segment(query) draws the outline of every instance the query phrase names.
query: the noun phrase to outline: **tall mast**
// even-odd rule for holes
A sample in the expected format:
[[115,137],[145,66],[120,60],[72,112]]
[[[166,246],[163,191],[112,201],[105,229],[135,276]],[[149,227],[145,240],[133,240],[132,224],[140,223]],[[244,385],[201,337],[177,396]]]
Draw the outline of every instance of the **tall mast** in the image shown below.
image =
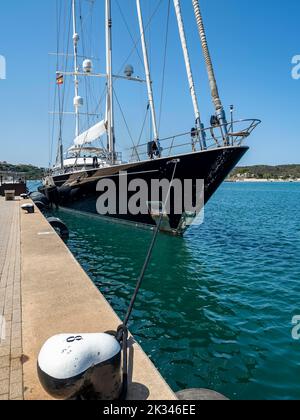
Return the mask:
[[[201,129],[203,127],[201,122],[201,118],[198,101],[196,93],[194,80],[188,50],[186,37],[182,15],[180,0],[173,0],[178,24],[179,31],[185,63],[191,96],[193,104],[196,122],[197,126]],[[202,146],[206,149],[206,144],[205,139],[203,135],[203,131],[201,131],[202,141]]]
[[205,60],[209,81],[211,92],[212,97],[216,112],[221,124],[225,124],[224,129],[226,137],[227,137],[227,124],[225,112],[220,98],[219,93],[212,62],[208,46],[204,24],[200,9],[199,2],[198,0],[192,0],[200,38]]
[[73,36],[74,58],[74,67],[75,77],[74,75],[75,95],[74,99],[75,117],[76,124],[75,133],[75,137],[78,137],[79,135],[80,130],[79,125],[79,108],[80,104],[78,100],[79,98],[79,87],[78,74],[77,76],[78,70],[78,48],[79,36],[77,32],[76,23],[77,25],[76,18],[76,0],[72,0],[72,4],[73,26]]
[[145,36],[144,26],[141,8],[140,0],[136,0],[137,6],[137,10],[139,22],[141,38],[142,46],[144,61],[146,77],[148,93],[149,103],[151,111],[152,119],[152,123],[154,134],[154,140],[157,141],[159,140],[158,128],[157,123],[155,107],[153,93],[150,71],[149,61]]
[[106,60],[107,82],[107,110],[108,136],[108,150],[109,150],[112,162],[114,162],[115,156],[115,148],[114,125],[114,111],[113,90],[113,86],[112,63],[112,29],[111,6],[111,0],[106,0]]

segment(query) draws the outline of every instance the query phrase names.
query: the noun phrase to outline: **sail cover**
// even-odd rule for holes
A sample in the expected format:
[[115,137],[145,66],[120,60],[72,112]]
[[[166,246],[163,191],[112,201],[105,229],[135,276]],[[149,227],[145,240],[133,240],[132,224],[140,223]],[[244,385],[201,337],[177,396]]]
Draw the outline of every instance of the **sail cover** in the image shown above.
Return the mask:
[[106,134],[107,130],[106,129],[106,124],[104,120],[103,120],[90,128],[86,131],[82,133],[77,137],[75,138],[74,143],[77,146],[83,146],[83,145],[91,143],[96,140],[100,137]]

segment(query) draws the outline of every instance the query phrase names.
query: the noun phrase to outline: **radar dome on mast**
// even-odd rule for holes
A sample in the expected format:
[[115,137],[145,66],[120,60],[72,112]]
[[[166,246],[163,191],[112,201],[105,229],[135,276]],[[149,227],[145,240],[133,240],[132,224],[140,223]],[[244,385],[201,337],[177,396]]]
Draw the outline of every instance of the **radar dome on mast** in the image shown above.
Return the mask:
[[83,61],[82,67],[84,72],[87,73],[91,73],[93,68],[93,64],[91,60],[89,59],[87,59]]
[[125,76],[129,78],[133,76],[134,72],[134,69],[132,65],[129,64],[125,67],[124,72]]

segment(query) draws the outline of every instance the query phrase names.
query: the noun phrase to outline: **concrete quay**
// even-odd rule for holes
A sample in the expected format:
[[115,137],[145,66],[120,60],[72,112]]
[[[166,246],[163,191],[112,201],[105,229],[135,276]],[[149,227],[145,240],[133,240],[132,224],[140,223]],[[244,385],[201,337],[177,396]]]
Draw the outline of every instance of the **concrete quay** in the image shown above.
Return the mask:
[[[7,202],[0,198],[0,316],[4,327],[0,345],[0,399],[5,400],[21,399],[28,400],[51,400],[41,387],[37,375],[37,357],[44,342],[51,336],[62,333],[86,333],[103,332],[116,329],[122,322],[62,241],[37,208],[34,214],[27,214],[21,211],[20,206],[26,202],[18,200]],[[177,398],[140,346],[131,338],[129,346],[129,385],[128,400],[176,400]]]

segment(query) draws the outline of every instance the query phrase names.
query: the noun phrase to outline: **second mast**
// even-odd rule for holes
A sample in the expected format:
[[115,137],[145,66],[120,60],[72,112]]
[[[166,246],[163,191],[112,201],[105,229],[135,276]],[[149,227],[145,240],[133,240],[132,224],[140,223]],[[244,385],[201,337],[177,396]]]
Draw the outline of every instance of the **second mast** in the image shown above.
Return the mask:
[[115,145],[114,122],[114,112],[113,89],[112,61],[112,28],[111,5],[111,0],[106,0],[106,57],[107,84],[107,104],[106,109],[108,141],[108,150],[110,155],[110,159],[114,164],[115,156]]

